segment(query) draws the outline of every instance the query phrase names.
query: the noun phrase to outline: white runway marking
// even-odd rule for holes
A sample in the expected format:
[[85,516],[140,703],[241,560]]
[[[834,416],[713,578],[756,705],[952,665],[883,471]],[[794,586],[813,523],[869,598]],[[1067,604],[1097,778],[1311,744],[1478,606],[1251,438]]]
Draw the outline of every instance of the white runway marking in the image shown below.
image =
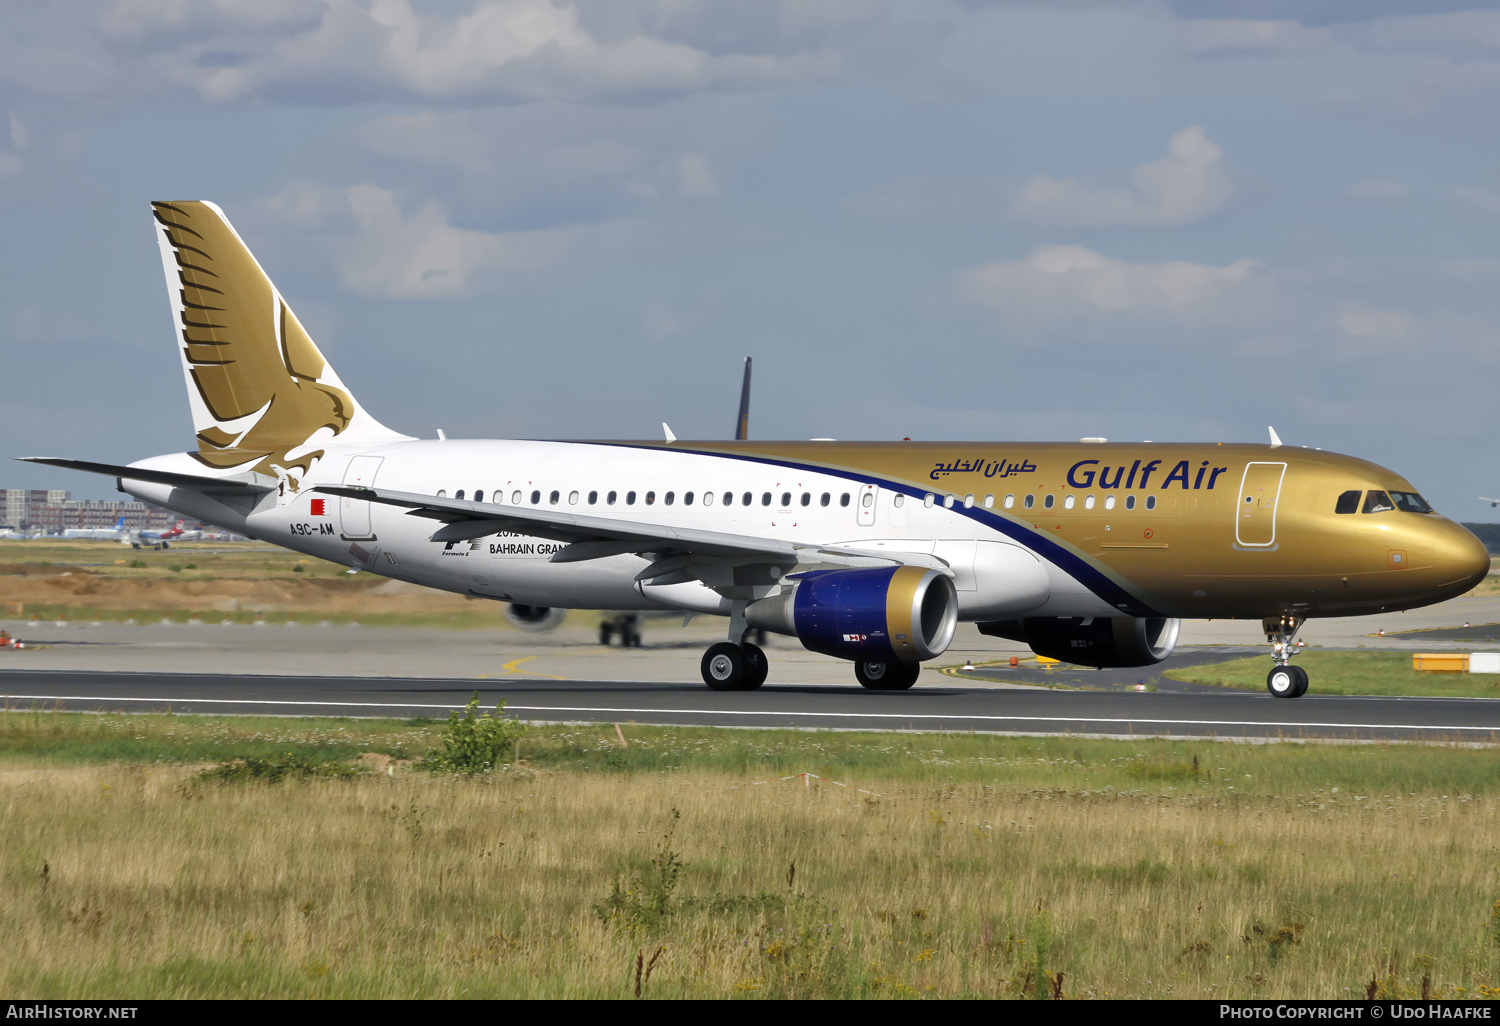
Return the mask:
[[[883,713],[859,712],[808,712],[784,710],[751,710],[546,706],[506,705],[506,711],[663,715],[748,716],[783,716],[828,719],[933,720],[961,720],[991,722],[1060,722],[1195,726],[1376,729],[1442,731],[1497,731],[1497,727],[1368,723],[1262,721],[1136,718],[1092,716]],[[112,703],[117,702],[153,702],[171,704],[206,704],[388,709],[429,709],[449,711],[461,707],[456,704],[303,701],[283,700],[118,697],[53,695],[6,695],[7,699]]]

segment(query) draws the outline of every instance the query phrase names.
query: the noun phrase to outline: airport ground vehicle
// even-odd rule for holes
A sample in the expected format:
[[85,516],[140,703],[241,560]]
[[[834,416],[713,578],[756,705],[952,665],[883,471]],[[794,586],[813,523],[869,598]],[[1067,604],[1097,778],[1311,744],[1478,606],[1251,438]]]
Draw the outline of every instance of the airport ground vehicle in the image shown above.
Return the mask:
[[1433,512],[1405,479],[1366,460],[1272,444],[792,442],[575,441],[415,439],[384,428],[352,396],[216,206],[191,200],[153,205],[197,436],[196,450],[145,459],[125,467],[47,457],[35,461],[110,474],[132,495],[260,539],[397,579],[527,606],[672,611],[727,616],[729,636],[702,657],[704,683],[721,691],[759,687],[768,674],[767,659],[746,634],[757,629],[793,636],[810,650],[849,660],[861,685],[882,690],[912,687],[922,663],[945,652],[960,618],[1067,662],[1101,666],[1149,665],[1171,653],[1182,617],[1261,619],[1275,658],[1267,689],[1292,698],[1306,691],[1307,675],[1290,663],[1297,630],[1308,616],[1373,613],[1428,604],[1461,594],[1488,573],[1489,555],[1472,533]]

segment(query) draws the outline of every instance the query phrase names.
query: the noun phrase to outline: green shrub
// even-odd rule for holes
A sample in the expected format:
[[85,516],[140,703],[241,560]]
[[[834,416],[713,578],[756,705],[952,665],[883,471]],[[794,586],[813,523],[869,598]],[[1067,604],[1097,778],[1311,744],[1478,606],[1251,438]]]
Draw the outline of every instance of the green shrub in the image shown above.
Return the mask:
[[276,783],[290,779],[305,779],[313,777],[351,777],[362,771],[348,763],[325,760],[320,761],[299,753],[288,752],[282,755],[266,757],[245,757],[227,761],[214,768],[198,774],[194,780],[194,784],[215,783],[244,783],[253,782]]
[[478,695],[475,691],[462,714],[455,710],[450,716],[441,749],[431,749],[424,764],[432,773],[452,773],[473,774],[489,772],[507,761],[525,732],[525,725],[516,719],[503,717],[504,701],[498,703],[494,715],[487,713],[477,714]]

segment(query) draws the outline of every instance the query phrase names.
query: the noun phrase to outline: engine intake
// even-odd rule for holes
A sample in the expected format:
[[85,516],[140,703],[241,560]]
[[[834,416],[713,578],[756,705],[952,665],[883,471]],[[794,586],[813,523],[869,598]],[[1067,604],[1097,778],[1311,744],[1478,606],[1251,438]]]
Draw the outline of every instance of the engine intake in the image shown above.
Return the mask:
[[793,575],[793,585],[781,593],[749,604],[745,612],[747,626],[794,636],[810,651],[851,660],[914,663],[941,655],[951,643],[957,625],[958,599],[952,579],[938,571],[921,567],[903,566],[861,569],[811,571]]
[[1122,617],[1074,618],[1036,617],[1017,620],[980,622],[976,625],[982,634],[1023,642],[1039,655],[1074,664],[1104,668],[1146,666],[1160,662],[1172,653],[1177,642],[1181,620],[1176,618],[1144,618]]

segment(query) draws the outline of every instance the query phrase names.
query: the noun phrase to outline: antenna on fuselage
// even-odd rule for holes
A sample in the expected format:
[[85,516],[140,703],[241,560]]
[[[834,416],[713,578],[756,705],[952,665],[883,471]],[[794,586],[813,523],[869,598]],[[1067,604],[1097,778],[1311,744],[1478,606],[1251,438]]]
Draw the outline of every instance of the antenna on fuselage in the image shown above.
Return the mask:
[[1268,428],[1270,439],[1270,448],[1273,449],[1282,446],[1283,443],[1275,431],[1274,427],[1268,426]]
[[734,436],[735,440],[748,440],[748,423],[752,366],[752,358],[747,356],[745,360],[741,395]]

